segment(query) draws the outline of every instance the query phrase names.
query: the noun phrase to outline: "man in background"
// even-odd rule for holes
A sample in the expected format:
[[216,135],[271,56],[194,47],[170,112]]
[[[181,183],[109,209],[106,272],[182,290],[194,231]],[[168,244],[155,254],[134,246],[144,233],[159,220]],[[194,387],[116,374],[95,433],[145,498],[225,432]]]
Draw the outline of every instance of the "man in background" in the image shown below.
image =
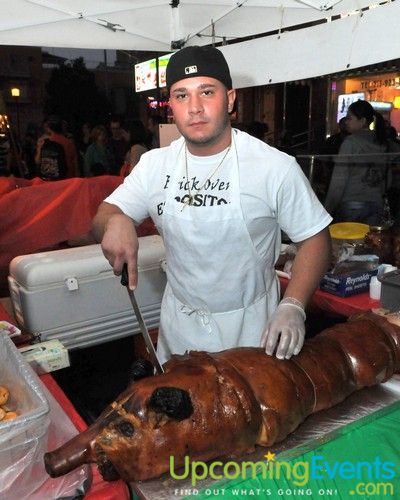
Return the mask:
[[162,123],[162,119],[159,115],[149,116],[147,127],[151,135],[151,149],[157,148],[161,147],[160,146],[159,125]]
[[10,164],[11,152],[10,143],[6,133],[4,132],[0,132],[0,176],[10,176]]
[[110,175],[119,175],[119,172],[122,166],[125,162],[125,158],[127,153],[129,149],[129,133],[123,128],[122,119],[117,116],[113,116],[110,121],[110,125],[111,137],[109,143],[109,147],[114,160],[110,170]]
[[339,153],[340,146],[341,146],[344,140],[349,134],[347,130],[346,123],[346,117],[342,117],[338,123],[338,132],[334,134],[327,138],[321,150],[321,154],[328,154],[335,155]]

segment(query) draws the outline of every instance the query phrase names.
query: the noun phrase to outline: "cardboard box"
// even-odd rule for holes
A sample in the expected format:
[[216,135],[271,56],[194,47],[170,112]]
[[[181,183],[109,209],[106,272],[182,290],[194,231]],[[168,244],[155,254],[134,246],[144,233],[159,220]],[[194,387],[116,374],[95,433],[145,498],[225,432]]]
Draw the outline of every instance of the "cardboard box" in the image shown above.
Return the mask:
[[59,340],[55,339],[52,340],[20,348],[19,351],[25,359],[35,371],[36,373],[41,374],[50,372],[70,366],[68,351]]
[[357,271],[342,275],[337,275],[329,272],[325,274],[320,283],[319,289],[338,296],[345,297],[369,291],[369,284],[372,276],[377,275],[377,269],[370,271]]

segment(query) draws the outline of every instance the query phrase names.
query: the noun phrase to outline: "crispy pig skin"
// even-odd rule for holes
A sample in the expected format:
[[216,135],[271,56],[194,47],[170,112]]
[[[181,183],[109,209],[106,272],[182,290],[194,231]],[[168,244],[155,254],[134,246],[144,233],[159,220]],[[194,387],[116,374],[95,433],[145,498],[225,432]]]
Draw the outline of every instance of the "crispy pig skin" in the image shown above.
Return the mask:
[[105,480],[114,480],[120,478],[126,481],[143,480],[157,477],[169,470],[172,455],[175,470],[184,463],[185,455],[192,459],[205,461],[217,458],[239,456],[252,451],[255,445],[268,446],[280,441],[296,429],[308,415],[330,407],[342,401],[356,390],[383,382],[400,370],[400,323],[372,313],[365,313],[324,331],[306,342],[300,354],[286,361],[266,355],[263,349],[247,347],[231,349],[217,353],[191,352],[181,356],[174,355],[166,364],[164,374],[145,378],[133,383],[104,411],[93,425],[58,449],[45,455],[45,467],[50,476],[57,478],[84,463],[96,463]]

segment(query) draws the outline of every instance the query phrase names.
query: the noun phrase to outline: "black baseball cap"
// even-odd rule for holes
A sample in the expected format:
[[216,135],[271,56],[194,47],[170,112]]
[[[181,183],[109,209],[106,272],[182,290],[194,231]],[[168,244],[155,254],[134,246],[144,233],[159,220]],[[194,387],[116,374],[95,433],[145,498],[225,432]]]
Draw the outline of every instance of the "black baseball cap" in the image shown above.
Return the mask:
[[211,46],[189,46],[180,50],[172,55],[168,63],[166,70],[166,78],[167,88],[170,89],[173,84],[180,80],[193,77],[204,76],[215,78],[224,84],[227,89],[232,89],[232,81],[228,65],[221,51]]

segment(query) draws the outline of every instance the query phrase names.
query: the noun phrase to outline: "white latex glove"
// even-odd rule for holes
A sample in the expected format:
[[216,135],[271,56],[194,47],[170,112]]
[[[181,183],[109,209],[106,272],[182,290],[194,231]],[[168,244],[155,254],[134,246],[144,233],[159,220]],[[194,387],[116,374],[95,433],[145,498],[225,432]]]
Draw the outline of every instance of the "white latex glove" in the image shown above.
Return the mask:
[[271,355],[276,351],[276,357],[279,359],[288,359],[293,355],[297,355],[303,346],[305,334],[305,322],[306,316],[303,308],[298,305],[288,302],[284,298],[272,315],[262,336],[260,345],[265,348],[266,353]]

